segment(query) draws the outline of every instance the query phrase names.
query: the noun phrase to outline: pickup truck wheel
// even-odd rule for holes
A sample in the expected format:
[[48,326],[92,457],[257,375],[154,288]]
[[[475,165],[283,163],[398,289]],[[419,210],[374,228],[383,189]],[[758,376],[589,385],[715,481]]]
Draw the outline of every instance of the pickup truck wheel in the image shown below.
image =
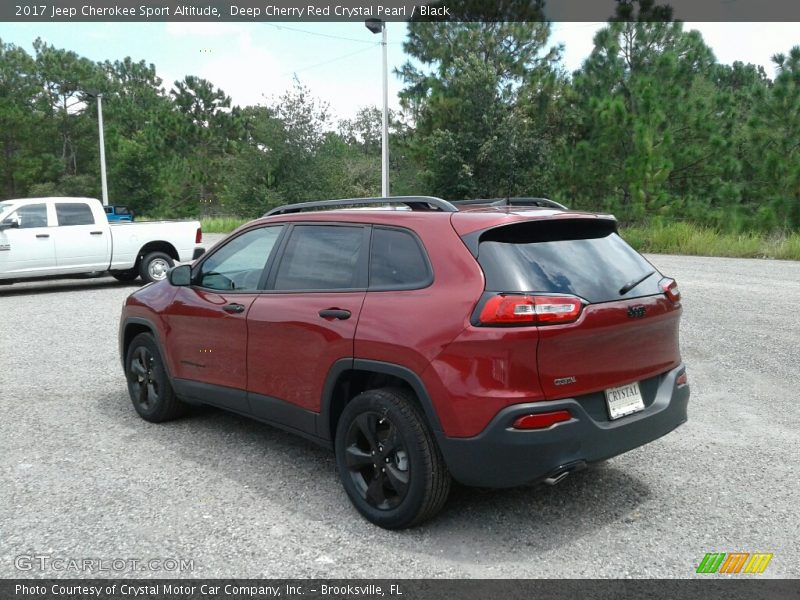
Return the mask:
[[142,280],[146,283],[165,279],[169,270],[174,266],[174,261],[170,256],[162,252],[152,252],[145,256],[140,265],[140,273]]
[[337,467],[345,490],[357,510],[372,523],[388,529],[400,529],[416,525],[434,516],[443,506],[449,493],[451,479],[440,451],[419,410],[407,391],[395,388],[384,388],[361,393],[347,404],[338,422],[335,441]]
[[140,274],[138,270],[134,268],[135,269],[131,269],[123,271],[114,271],[110,274],[119,281],[124,282],[131,282],[135,280]]
[[125,363],[129,394],[136,412],[145,420],[156,423],[171,420],[183,414],[187,406],[177,398],[171,385],[159,351],[151,333],[141,333],[134,338],[127,350]]

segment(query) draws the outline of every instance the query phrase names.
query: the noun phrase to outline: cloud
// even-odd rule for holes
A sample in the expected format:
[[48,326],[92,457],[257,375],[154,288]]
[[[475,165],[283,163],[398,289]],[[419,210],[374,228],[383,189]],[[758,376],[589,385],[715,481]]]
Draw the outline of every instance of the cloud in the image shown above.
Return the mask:
[[718,61],[724,64],[730,64],[737,61],[762,65],[768,76],[775,77],[775,66],[770,58],[777,53],[787,53],[795,45],[800,44],[800,23],[726,23],[690,22],[683,25],[685,30],[698,29],[701,33],[705,41],[712,49]]
[[241,105],[265,104],[265,96],[283,92],[291,83],[291,78],[282,73],[281,61],[267,49],[254,44],[249,31],[241,31],[231,43],[226,45],[212,44],[208,57],[205,62],[199,64],[198,74],[211,81],[233,98],[234,103]]
[[[264,29],[245,24],[225,23],[167,23],[167,33],[174,38],[178,38],[184,46],[199,49],[193,60],[190,73],[206,79],[232,97],[233,103],[241,106],[273,103],[286,91],[292,87],[295,73],[302,84],[308,87],[314,96],[329,104],[333,118],[352,118],[362,106],[379,106],[381,102],[380,73],[380,49],[376,45],[370,58],[369,51],[337,61],[337,55],[347,55],[348,46],[336,47],[336,51],[328,55],[299,56],[286,52],[286,44],[276,45],[273,37],[263,35]],[[390,74],[390,106],[397,109],[399,84]],[[372,73],[372,77],[364,77],[364,62],[369,65],[366,70]],[[166,73],[162,74],[169,88],[175,79],[167,78]]]
[[248,25],[226,22],[166,22],[166,29],[167,34],[178,37],[189,37],[194,36],[202,38],[216,38],[235,35],[240,35],[244,33],[248,33]]
[[608,23],[602,22],[563,22],[554,24],[550,44],[554,45],[560,43],[564,44],[563,64],[566,70],[571,73],[581,67],[583,62],[590,54],[594,46],[593,39],[596,32]]
[[[708,22],[688,22],[684,24],[684,31],[699,30],[706,44],[711,47],[719,64],[730,64],[737,61],[762,65],[769,76],[774,76],[775,68],[770,58],[775,54],[781,52],[787,53],[793,45],[800,43],[800,37],[797,33],[800,27],[799,23],[790,23]],[[563,62],[569,72],[579,69],[593,48],[593,38],[595,33],[607,23],[589,23],[568,22],[554,24],[552,43],[565,43]]]

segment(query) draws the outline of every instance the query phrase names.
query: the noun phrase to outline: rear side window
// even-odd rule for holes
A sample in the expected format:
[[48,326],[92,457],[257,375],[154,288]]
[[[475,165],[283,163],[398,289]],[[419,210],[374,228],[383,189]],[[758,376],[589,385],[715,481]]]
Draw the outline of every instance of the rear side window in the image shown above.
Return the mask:
[[89,225],[94,224],[94,217],[90,207],[85,203],[55,203],[58,225],[61,226]]
[[[506,226],[484,232],[480,239],[478,260],[484,272],[487,291],[549,293],[577,295],[592,303],[598,303],[661,293],[658,284],[660,277],[653,267],[615,232],[612,222],[574,220],[552,221],[543,220]],[[625,287],[631,287],[624,293],[620,293]]]
[[312,225],[298,225],[293,228],[282,257],[275,280],[274,289],[283,291],[300,290],[326,290],[349,289],[364,287],[361,272],[361,256],[364,243],[364,227]]
[[378,228],[373,229],[372,237],[369,276],[369,289],[412,289],[424,287],[430,284],[432,280],[432,274],[424,252],[418,240],[410,233],[403,230]]

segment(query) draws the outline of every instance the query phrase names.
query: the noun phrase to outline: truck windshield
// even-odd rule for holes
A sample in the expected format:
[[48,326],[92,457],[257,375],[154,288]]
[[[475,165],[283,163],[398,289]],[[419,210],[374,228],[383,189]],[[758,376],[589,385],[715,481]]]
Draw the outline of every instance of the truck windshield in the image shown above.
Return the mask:
[[0,202],[0,215],[1,215],[5,212],[6,212],[14,206],[14,204],[10,203],[4,203]]

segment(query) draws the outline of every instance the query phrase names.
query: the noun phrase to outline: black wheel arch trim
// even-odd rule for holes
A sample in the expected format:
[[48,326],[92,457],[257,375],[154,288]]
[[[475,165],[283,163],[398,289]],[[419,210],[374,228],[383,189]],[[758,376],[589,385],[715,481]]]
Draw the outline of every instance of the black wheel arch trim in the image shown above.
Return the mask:
[[394,376],[406,382],[416,395],[424,412],[427,422],[436,437],[442,434],[442,427],[429,394],[423,382],[417,373],[406,367],[393,363],[364,359],[343,358],[335,361],[329,370],[323,389],[320,418],[318,420],[318,437],[328,440],[332,440],[334,436],[330,428],[335,387],[342,375],[348,371],[363,371]]
[[119,338],[119,348],[122,365],[124,371],[126,366],[125,363],[127,352],[127,347],[125,346],[126,332],[130,325],[138,325],[143,326],[149,330],[154,339],[160,355],[162,359],[162,363],[168,378],[172,381],[172,377],[166,357],[158,335],[158,330],[153,322],[143,317],[127,317],[124,322],[121,328]]

